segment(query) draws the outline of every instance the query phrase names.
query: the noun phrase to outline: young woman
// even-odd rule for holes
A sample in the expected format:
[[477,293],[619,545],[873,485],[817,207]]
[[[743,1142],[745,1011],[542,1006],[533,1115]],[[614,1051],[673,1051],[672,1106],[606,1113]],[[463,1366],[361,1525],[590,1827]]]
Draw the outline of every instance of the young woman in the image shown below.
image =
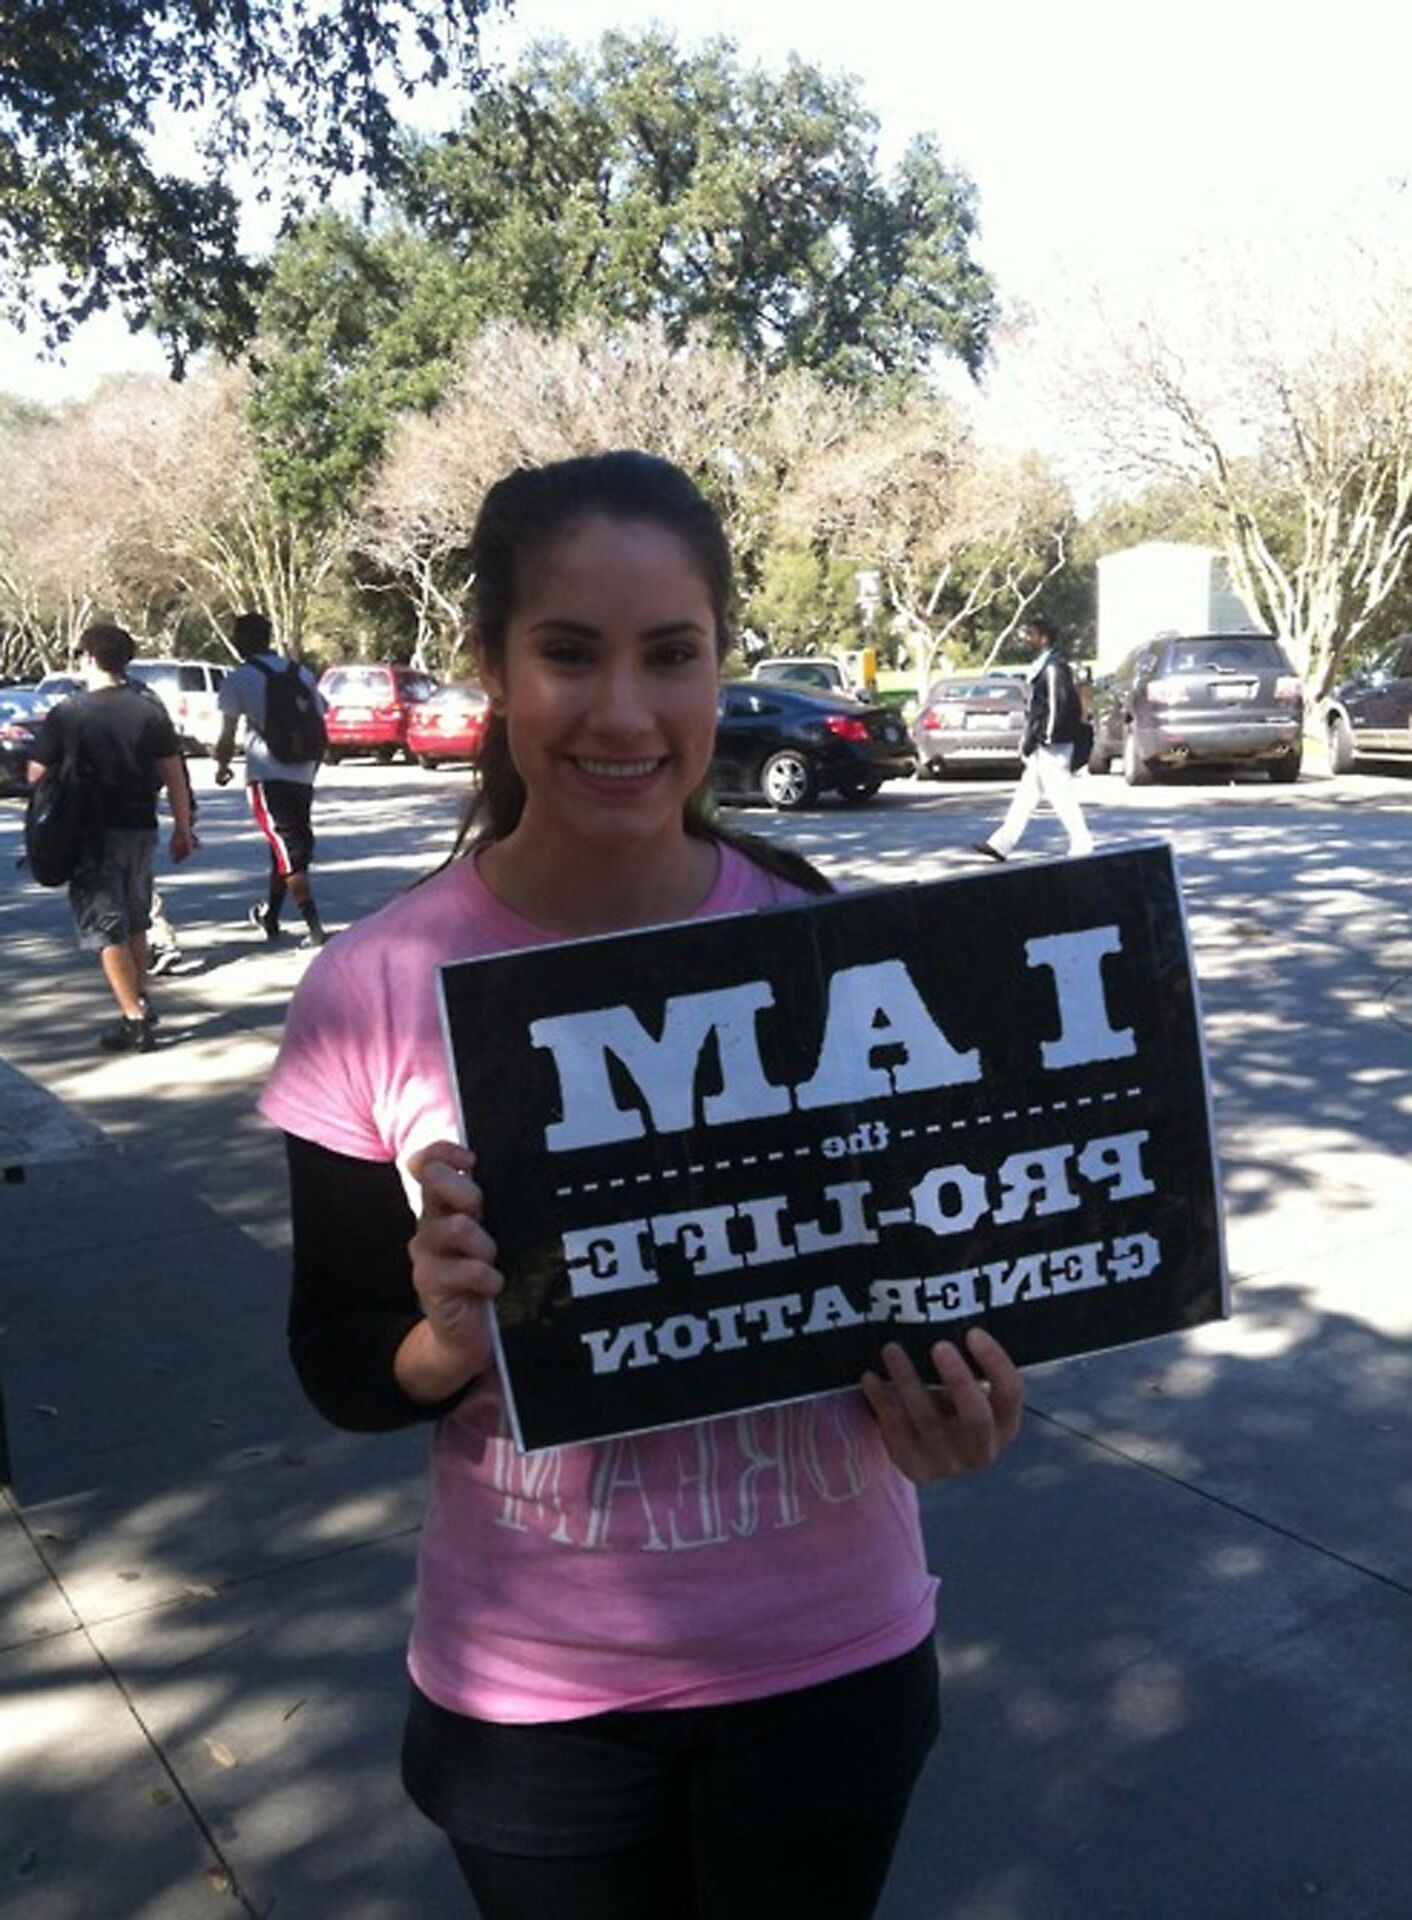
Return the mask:
[[433,877],[321,953],[297,993],[263,1111],[288,1134],[295,1254],[290,1347],[309,1397],[337,1424],[366,1430],[434,1420],[432,1503],[422,1543],[403,1772],[412,1798],[448,1835],[486,1920],[743,1920],[794,1912],[856,1920],[873,1912],[917,1773],[935,1736],[934,1584],[924,1566],[913,1482],[989,1465],[1016,1434],[1023,1400],[1018,1374],[993,1339],[970,1335],[979,1381],[953,1346],[938,1342],[931,1390],[895,1345],[857,1392],[524,1459],[513,1450],[492,1364],[487,1314],[501,1287],[470,1151],[460,1145],[434,990],[438,963],[564,939],[777,904],[828,888],[806,864],[710,824],[704,804],[720,663],[730,641],[731,562],[719,519],[681,471],[645,454],[615,453],[515,473],[490,490],[472,538],[474,647],[492,708],[479,789],[453,859]]

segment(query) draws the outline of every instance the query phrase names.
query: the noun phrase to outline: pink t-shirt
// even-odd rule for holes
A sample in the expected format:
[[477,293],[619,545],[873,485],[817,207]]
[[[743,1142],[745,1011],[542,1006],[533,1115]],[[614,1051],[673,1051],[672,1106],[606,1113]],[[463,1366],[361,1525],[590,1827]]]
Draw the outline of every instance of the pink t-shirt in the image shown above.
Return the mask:
[[[520,1456],[510,1438],[497,1378],[485,1377],[437,1426],[409,1666],[419,1688],[447,1709],[505,1723],[566,1720],[614,1709],[719,1704],[812,1685],[908,1652],[933,1628],[936,1585],[925,1568],[914,1487],[892,1467],[862,1393],[854,1390],[659,1432]],[[295,996],[261,1112],[283,1130],[350,1157],[399,1164],[430,1141],[459,1136],[435,987],[438,964],[550,942],[496,899],[467,858],[341,936],[316,958]],[[719,873],[700,916],[748,911],[800,897],[736,851],[723,847]]]

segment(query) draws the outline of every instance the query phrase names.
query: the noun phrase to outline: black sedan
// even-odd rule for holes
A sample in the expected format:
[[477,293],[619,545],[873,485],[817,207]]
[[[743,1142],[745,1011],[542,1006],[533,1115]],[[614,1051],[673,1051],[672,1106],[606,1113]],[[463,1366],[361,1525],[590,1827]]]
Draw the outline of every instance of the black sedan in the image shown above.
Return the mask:
[[851,803],[873,797],[886,779],[905,777],[913,771],[915,755],[901,720],[887,707],[861,704],[857,699],[760,681],[728,685],[720,691],[712,783],[721,798],[763,798],[779,810],[794,810],[810,805],[822,791],[834,791]]
[[40,727],[47,704],[32,688],[0,688],[0,793],[24,794],[28,789],[27,768],[33,743]]

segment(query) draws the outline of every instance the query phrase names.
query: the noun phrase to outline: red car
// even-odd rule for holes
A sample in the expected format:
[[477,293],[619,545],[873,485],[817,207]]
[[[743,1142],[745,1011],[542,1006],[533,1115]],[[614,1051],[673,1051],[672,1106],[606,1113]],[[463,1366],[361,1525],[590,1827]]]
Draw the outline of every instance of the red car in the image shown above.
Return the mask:
[[442,689],[413,709],[408,722],[406,745],[409,753],[414,755],[424,767],[433,767],[445,761],[471,759],[479,752],[489,712],[489,698],[480,687],[472,683],[456,683]]
[[386,763],[400,754],[410,759],[412,751],[407,740],[409,719],[419,706],[437,692],[439,683],[431,676],[419,670],[394,664],[341,665],[325,670],[318,687],[325,702],[328,739],[327,761],[333,763],[350,753],[370,753]]

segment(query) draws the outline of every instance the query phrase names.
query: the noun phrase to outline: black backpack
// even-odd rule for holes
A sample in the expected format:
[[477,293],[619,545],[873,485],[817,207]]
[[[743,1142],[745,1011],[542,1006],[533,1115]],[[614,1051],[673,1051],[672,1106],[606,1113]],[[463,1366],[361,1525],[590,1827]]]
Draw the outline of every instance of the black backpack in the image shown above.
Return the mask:
[[322,760],[327,749],[327,733],[317,694],[309,687],[295,661],[288,661],[277,667],[255,657],[251,662],[266,678],[264,724],[261,735],[270,751],[278,760],[291,765]]
[[66,886],[97,839],[97,819],[91,782],[85,779],[80,761],[78,741],[71,730],[66,730],[61,757],[48,767],[29,793],[24,829],[26,862],[32,878],[44,887]]

